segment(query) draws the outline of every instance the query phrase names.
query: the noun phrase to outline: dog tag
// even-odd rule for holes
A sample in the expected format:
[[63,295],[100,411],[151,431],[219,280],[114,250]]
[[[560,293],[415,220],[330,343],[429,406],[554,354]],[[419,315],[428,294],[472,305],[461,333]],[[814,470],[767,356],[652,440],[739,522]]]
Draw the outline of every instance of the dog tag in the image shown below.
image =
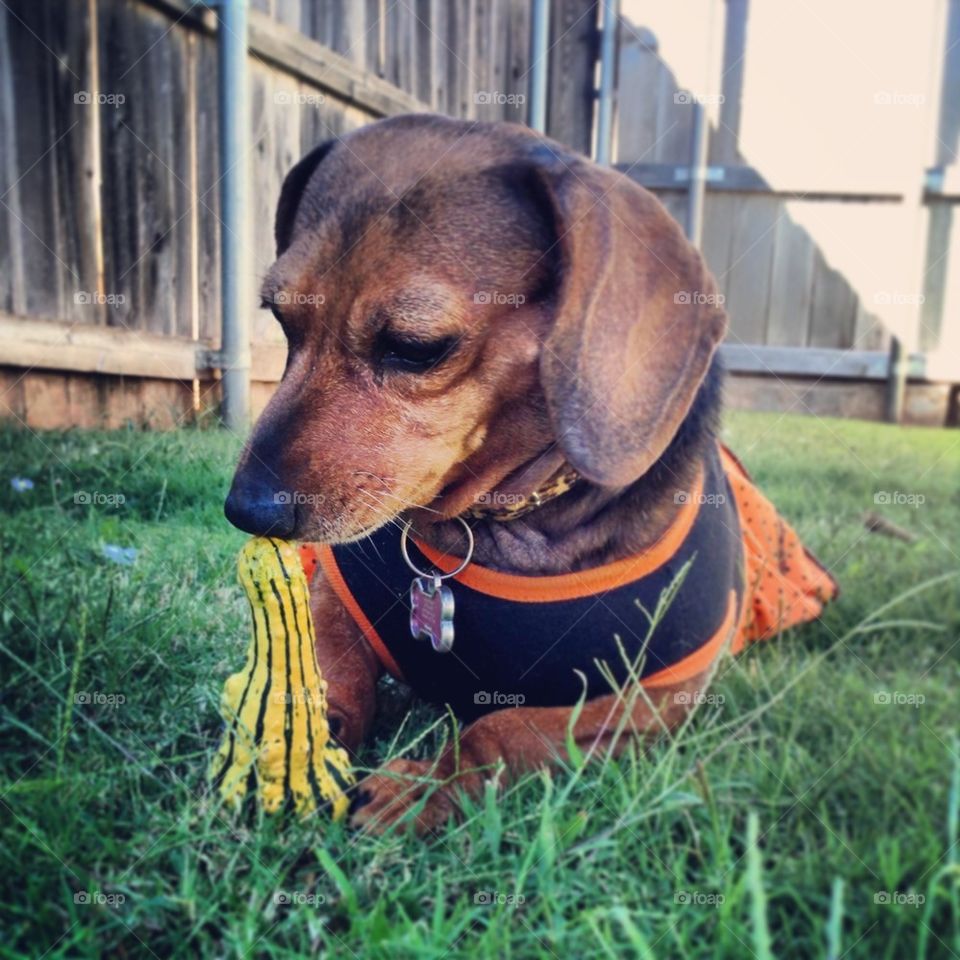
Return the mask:
[[417,577],[412,581],[410,591],[411,612],[410,617],[410,630],[415,639],[429,639],[435,651],[442,653],[449,652],[452,647],[454,638],[454,597],[451,589],[443,585],[440,578]]

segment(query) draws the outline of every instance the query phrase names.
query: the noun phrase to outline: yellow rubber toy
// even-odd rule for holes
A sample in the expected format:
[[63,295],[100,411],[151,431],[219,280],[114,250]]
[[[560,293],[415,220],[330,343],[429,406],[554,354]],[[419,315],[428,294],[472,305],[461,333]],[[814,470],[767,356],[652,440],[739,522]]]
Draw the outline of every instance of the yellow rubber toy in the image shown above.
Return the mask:
[[238,807],[249,793],[255,795],[266,812],[293,810],[304,816],[329,804],[335,820],[345,815],[349,803],[345,790],[354,783],[346,751],[330,744],[327,716],[326,686],[317,664],[307,582],[295,545],[271,538],[254,538],[245,545],[238,558],[238,574],[252,608],[253,630],[244,670],[226,679],[220,708],[228,729],[211,769],[212,780],[228,803]]

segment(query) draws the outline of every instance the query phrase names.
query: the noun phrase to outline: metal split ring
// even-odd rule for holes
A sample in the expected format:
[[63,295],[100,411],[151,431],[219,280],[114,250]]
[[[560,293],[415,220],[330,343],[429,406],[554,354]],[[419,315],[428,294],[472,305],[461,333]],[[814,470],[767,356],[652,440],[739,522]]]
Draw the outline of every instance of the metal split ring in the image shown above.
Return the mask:
[[459,516],[455,519],[460,521],[466,531],[468,546],[466,555],[458,567],[449,573],[425,572],[418,568],[411,559],[408,552],[408,537],[412,522],[411,520],[407,520],[403,527],[400,544],[402,555],[409,568],[419,576],[435,580],[441,580],[453,577],[465,569],[471,560],[475,545],[474,536],[471,528],[464,518]]

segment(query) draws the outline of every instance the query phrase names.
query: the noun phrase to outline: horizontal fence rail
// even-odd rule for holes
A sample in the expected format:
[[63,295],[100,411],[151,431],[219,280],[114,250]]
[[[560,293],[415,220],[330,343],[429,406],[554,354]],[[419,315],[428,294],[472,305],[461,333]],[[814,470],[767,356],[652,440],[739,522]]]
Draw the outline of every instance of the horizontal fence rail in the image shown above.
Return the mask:
[[[16,416],[58,393],[51,377],[61,370],[81,396],[78,377],[113,377],[192,385],[192,405],[198,404],[197,384],[216,384],[220,337],[220,172],[215,13],[187,0],[8,0],[0,6],[0,386]],[[721,355],[735,377],[881,386],[891,373],[891,337],[875,304],[862,296],[790,213],[795,202],[833,204],[847,216],[922,202],[932,212],[920,348],[904,368],[912,384],[960,381],[959,364],[939,355],[949,257],[939,256],[954,241],[960,221],[952,211],[960,196],[955,155],[940,149],[928,171],[919,171],[917,194],[775,185],[740,153],[738,138],[746,46],[745,0],[728,0],[720,126],[708,127],[694,168],[691,155],[694,113],[691,95],[680,89],[651,36],[634,28],[620,30],[612,164],[657,195],[680,224],[693,221],[732,325]],[[282,374],[285,352],[282,333],[268,312],[258,310],[256,288],[273,259],[272,218],[284,175],[313,146],[382,117],[429,110],[468,119],[528,121],[534,0],[250,0],[248,42],[251,275],[243,295],[252,320],[252,379],[270,390]],[[588,155],[594,148],[600,38],[598,0],[549,0],[545,120],[547,134]],[[956,48],[943,84],[957,83]]]

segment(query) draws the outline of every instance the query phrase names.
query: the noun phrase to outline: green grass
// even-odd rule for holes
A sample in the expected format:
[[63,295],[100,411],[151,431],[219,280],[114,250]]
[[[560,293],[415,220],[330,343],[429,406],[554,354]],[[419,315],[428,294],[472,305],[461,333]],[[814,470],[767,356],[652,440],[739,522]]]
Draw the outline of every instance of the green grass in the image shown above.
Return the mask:
[[[960,955],[959,746],[960,580],[930,581],[960,568],[960,434],[758,414],[730,417],[727,439],[808,543],[835,570],[844,592],[822,621],[763,645],[725,666],[712,694],[680,736],[645,755],[631,752],[617,761],[535,776],[470,808],[470,818],[430,845],[404,836],[364,837],[319,818],[305,824],[231,820],[213,803],[204,774],[220,732],[217,704],[222,681],[242,663],[248,626],[233,561],[243,537],[222,520],[221,507],[238,444],[216,431],[36,434],[0,431],[0,558],[0,888],[0,956],[298,956],[391,957],[946,958]],[[391,748],[404,708],[385,719],[362,761],[371,766],[415,740],[413,755],[429,755],[444,734],[442,713],[417,706]],[[912,544],[865,531],[861,515],[874,509],[918,536]],[[139,549],[133,566],[116,566],[101,555],[105,542]],[[873,503],[884,492],[924,496],[922,505]],[[125,497],[124,504],[74,502],[79,491]],[[18,494],[8,484],[14,474],[34,479],[35,489]]]

